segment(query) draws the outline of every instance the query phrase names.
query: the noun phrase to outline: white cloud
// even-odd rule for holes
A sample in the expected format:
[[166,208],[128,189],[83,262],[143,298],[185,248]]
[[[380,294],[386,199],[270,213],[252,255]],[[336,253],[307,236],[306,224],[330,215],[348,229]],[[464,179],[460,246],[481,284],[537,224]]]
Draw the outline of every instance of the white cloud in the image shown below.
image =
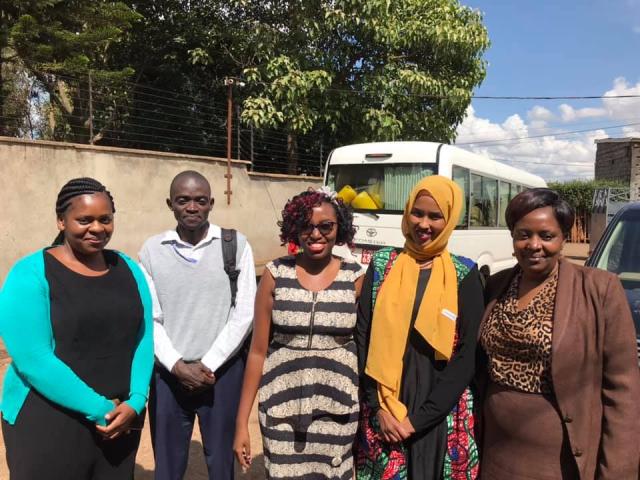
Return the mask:
[[622,129],[623,135],[621,136],[626,137],[633,137],[640,138],[640,126],[630,126],[628,127],[623,127]]
[[[640,98],[626,99],[604,98],[598,107],[577,107],[565,103],[559,106],[556,113],[542,106],[535,106],[526,113],[527,122],[517,114],[511,115],[500,124],[477,116],[472,105],[468,108],[466,117],[458,128],[457,145],[539,175],[548,180],[561,180],[593,178],[596,147],[594,140],[611,136],[622,137],[640,137]],[[621,77],[614,80],[612,89],[606,92],[604,96],[640,95],[640,81],[634,85]],[[610,125],[614,124],[635,123],[616,131],[595,130],[588,132],[568,134],[562,132],[588,129],[591,124],[593,128]],[[585,124],[584,119],[590,119],[590,123]],[[572,121],[576,128],[571,128]]]
[[[614,98],[608,99],[604,98],[602,103],[607,112],[608,116],[613,119],[629,121],[640,121],[640,98]],[[640,82],[633,85],[628,82],[625,78],[619,77],[614,80],[614,84],[612,89],[604,93],[604,96],[640,95]]]
[[555,119],[555,115],[551,111],[544,107],[540,106],[535,106],[527,112],[527,118],[533,121],[537,121],[546,122],[551,121]]
[[597,118],[605,116],[607,114],[607,110],[603,108],[582,108],[576,109],[571,106],[567,104],[561,104],[558,108],[562,121],[567,122],[575,121],[575,120],[587,118]]
[[529,123],[529,125],[530,129],[534,131],[542,131],[546,129],[547,129],[548,124],[546,121],[538,120],[534,120]]
[[[467,116],[458,129],[458,137],[455,143],[462,147],[539,175],[547,180],[575,178],[593,178],[593,160],[595,153],[594,137],[584,136],[578,139],[567,139],[552,137],[530,138],[517,142],[504,140],[519,137],[527,137],[530,133],[530,125],[526,124],[519,115],[512,115],[501,124],[493,123],[486,119],[477,117],[471,105],[467,112]],[[501,143],[492,143],[496,140],[503,140]],[[583,165],[573,165],[577,163],[583,163]]]

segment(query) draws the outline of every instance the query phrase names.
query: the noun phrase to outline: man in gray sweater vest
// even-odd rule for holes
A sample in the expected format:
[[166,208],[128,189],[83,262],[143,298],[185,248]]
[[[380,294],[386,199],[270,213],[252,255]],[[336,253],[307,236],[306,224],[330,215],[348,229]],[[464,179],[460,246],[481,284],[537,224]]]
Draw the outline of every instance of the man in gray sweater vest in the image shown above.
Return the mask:
[[236,412],[242,384],[244,361],[241,347],[251,327],[256,284],[252,250],[244,235],[237,233],[236,265],[239,270],[235,306],[232,305],[230,281],[224,267],[220,227],[209,223],[208,216],[214,203],[209,183],[200,173],[185,170],[173,179],[167,203],[178,223],[177,228],[152,237],[145,242],[139,254],[140,262],[148,275],[154,304],[154,340],[156,361],[149,403],[150,421],[156,468],[155,480],[182,480],[187,465],[189,448],[195,416],[198,420],[210,479],[233,480],[233,442]]

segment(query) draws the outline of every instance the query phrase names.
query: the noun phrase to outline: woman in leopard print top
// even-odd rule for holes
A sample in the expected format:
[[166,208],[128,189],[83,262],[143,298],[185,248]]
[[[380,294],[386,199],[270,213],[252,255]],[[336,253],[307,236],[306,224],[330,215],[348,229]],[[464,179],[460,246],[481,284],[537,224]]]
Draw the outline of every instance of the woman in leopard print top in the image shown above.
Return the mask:
[[532,480],[637,479],[640,456],[640,432],[639,409],[640,381],[635,355],[634,329],[629,309],[619,280],[610,273],[574,265],[561,258],[562,249],[574,220],[574,213],[570,206],[550,189],[532,189],[517,195],[506,209],[506,219],[512,235],[518,266],[490,277],[487,287],[488,306],[480,331],[480,344],[486,356],[486,363],[479,365],[478,380],[483,387],[483,429],[481,478],[495,480]]

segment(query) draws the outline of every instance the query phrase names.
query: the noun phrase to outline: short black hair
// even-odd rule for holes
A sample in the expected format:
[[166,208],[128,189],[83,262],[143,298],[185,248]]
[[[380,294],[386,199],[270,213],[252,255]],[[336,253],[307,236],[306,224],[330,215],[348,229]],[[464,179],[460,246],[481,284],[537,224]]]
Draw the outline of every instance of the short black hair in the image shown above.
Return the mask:
[[313,208],[325,203],[330,204],[334,209],[336,213],[338,231],[337,231],[336,244],[341,245],[346,244],[351,246],[356,230],[353,224],[353,214],[351,209],[343,203],[341,199],[335,198],[333,199],[324,192],[315,190],[307,190],[295,196],[288,201],[282,211],[282,221],[277,222],[280,227],[280,238],[283,246],[289,243],[299,244],[299,236],[301,231],[308,223],[313,213]]
[[531,188],[520,193],[511,200],[508,205],[505,214],[507,226],[512,233],[516,223],[525,216],[534,210],[546,207],[551,207],[555,217],[560,227],[565,238],[568,238],[575,221],[575,212],[572,206],[555,191],[548,188]]
[[179,173],[174,177],[170,185],[169,199],[173,199],[173,194],[175,186],[178,182],[187,179],[193,179],[197,181],[205,183],[209,189],[211,197],[211,187],[209,181],[200,173],[196,171],[192,170],[188,170]]

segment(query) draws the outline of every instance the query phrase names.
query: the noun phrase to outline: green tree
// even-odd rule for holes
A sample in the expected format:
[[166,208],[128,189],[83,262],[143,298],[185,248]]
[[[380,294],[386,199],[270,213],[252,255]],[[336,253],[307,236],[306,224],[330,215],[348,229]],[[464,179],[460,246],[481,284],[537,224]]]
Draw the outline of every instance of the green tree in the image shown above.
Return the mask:
[[2,77],[4,81],[2,92],[2,96],[0,118],[0,125],[1,135],[19,137],[38,136],[40,132],[40,123],[35,121],[36,116],[31,113],[33,90],[33,83],[24,70],[18,63],[13,62],[11,63],[5,63],[2,67]]
[[45,2],[37,0],[30,2],[18,2],[10,0],[0,0],[0,135],[12,135],[17,133],[16,128],[24,119],[15,117],[23,113],[26,106],[21,104],[24,99],[20,92],[21,88],[17,83],[15,75],[18,69],[14,64],[17,59],[15,52],[9,48],[9,41],[11,29],[26,7],[35,7]]
[[[128,118],[122,124],[122,134],[116,139],[106,139],[128,147],[157,148],[178,152],[215,155],[224,155],[226,143],[226,92],[223,82],[224,76],[241,73],[216,39],[225,33],[224,19],[219,13],[226,2],[206,0],[187,2],[183,0],[131,0],[127,2],[142,18],[128,32],[126,41],[119,43],[114,50],[114,58],[118,60],[120,69],[130,65],[136,72],[130,79],[133,84]],[[207,40],[215,61],[201,61],[199,47]]]
[[[448,142],[455,138],[456,127],[462,120],[473,90],[485,77],[485,64],[482,55],[490,43],[480,13],[459,4],[458,0],[315,0],[263,2],[259,0],[236,0],[228,11],[231,24],[241,18],[246,25],[238,31],[245,39],[233,45],[247,45],[248,50],[234,54],[248,81],[250,95],[244,100],[243,119],[258,127],[281,128],[289,133],[290,167],[295,171],[295,136],[319,128],[342,143],[364,141],[414,139]],[[235,13],[239,8],[246,12],[240,17]]]
[[591,212],[593,205],[593,195],[595,190],[608,187],[619,188],[626,186],[619,181],[605,180],[573,180],[566,182],[551,182],[548,184],[550,188],[556,191],[578,212]]
[[[52,106],[56,109],[62,122],[54,128],[54,138],[98,142],[111,124],[116,121],[126,99],[126,91],[122,81],[132,75],[133,70],[128,67],[113,69],[111,55],[114,45],[123,40],[126,30],[141,17],[122,2],[99,0],[27,0],[16,3],[10,13],[2,16],[3,25],[0,30],[5,36],[5,51],[9,50],[13,56],[38,83],[39,87],[46,93]],[[102,87],[102,103],[95,108],[94,120],[97,124],[93,138],[88,138],[89,124],[89,77],[98,86]],[[82,78],[80,82],[73,82],[68,79]]]
[[[222,80],[227,76],[243,77],[247,86],[234,91],[234,99],[241,104],[243,121],[261,131],[256,134],[256,153],[274,166],[276,151],[286,142],[290,173],[298,173],[297,157],[317,158],[322,145],[327,153],[333,146],[360,141],[414,139],[451,142],[475,88],[484,78],[486,64],[481,57],[489,44],[480,14],[452,0],[277,0],[186,1],[182,0],[22,0],[2,9],[0,34],[5,31],[5,58],[16,57],[50,100],[54,138],[88,141],[88,78],[91,71],[94,93],[94,140],[105,144],[219,155],[225,152],[226,92]],[[64,75],[82,79],[74,83]]]

